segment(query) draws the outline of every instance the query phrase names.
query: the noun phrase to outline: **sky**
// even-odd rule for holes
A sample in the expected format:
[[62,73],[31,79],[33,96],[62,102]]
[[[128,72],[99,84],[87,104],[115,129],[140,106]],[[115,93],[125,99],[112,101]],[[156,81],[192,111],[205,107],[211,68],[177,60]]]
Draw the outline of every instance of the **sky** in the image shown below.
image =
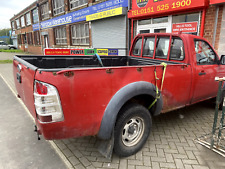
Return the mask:
[[0,29],[9,28],[11,28],[9,19],[10,20],[15,14],[17,14],[25,8],[37,0],[0,0]]

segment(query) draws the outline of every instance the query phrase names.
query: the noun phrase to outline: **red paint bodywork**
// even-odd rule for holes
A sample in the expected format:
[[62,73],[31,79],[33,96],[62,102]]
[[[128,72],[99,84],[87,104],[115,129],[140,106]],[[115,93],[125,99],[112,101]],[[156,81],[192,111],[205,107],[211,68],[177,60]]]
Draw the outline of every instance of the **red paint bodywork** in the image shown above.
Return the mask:
[[[99,130],[104,113],[107,106],[112,98],[120,89],[129,84],[134,82],[145,81],[155,84],[155,76],[154,71],[156,68],[159,79],[157,83],[160,88],[163,71],[163,65],[146,65],[134,66],[110,67],[113,73],[106,73],[107,67],[97,68],[74,69],[64,70],[60,72],[56,75],[51,72],[43,71],[41,72],[28,69],[20,63],[22,66],[21,74],[23,83],[19,84],[16,77],[18,61],[14,60],[13,66],[16,89],[21,98],[35,119],[38,127],[46,139],[59,139],[84,136],[97,135]],[[194,47],[194,39],[204,39],[200,37],[181,34],[140,34],[134,40],[134,44],[137,38],[143,38],[149,36],[175,36],[180,38],[183,40],[185,53],[185,59],[178,64],[171,64],[167,66],[162,93],[163,101],[163,108],[162,112],[166,112],[180,108],[197,102],[211,98],[216,96],[218,84],[214,80],[215,76],[221,77],[225,76],[225,65],[196,65],[196,55]],[[39,122],[36,117],[33,94],[33,85],[35,79],[53,85],[57,88],[59,94],[64,115],[64,121],[44,124]],[[74,73],[74,75],[69,77],[64,76],[64,72],[70,71]],[[205,70],[207,76],[199,76],[198,73]],[[133,45],[130,51],[130,56],[132,56]],[[138,68],[142,68],[142,71],[138,71]],[[164,59],[168,61],[170,59]]]

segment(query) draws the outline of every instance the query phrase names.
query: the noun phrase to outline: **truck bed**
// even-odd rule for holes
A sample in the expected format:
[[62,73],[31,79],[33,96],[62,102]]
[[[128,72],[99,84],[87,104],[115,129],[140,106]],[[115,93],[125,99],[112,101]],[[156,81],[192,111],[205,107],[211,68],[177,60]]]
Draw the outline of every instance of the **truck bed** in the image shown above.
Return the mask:
[[[35,56],[19,55],[15,55],[14,59],[19,61],[25,65],[27,65],[26,61],[27,62],[33,67],[41,69],[51,69],[56,70],[54,69],[59,69],[59,70],[67,68],[84,68],[97,67],[101,67],[101,66],[97,58],[98,57],[92,56]],[[168,64],[182,64],[178,62],[165,61],[153,59],[142,58],[126,56],[101,56],[101,59],[103,63],[104,67],[119,67],[128,66],[149,65],[158,65],[164,62]]]

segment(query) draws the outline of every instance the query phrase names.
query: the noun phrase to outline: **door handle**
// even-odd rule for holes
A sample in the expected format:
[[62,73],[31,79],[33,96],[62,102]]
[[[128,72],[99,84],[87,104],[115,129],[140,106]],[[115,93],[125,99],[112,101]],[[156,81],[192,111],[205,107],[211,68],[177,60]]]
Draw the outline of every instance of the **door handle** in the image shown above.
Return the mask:
[[201,72],[199,72],[199,76],[205,75],[207,74],[203,71]]

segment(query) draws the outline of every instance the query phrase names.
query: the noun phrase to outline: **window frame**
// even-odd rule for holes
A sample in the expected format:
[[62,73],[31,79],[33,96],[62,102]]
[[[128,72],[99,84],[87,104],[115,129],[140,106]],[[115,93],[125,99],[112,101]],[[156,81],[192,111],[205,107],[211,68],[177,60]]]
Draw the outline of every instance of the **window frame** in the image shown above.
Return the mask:
[[[85,22],[76,24],[70,26],[71,36],[71,45],[74,46],[89,46],[90,44],[90,35],[89,24],[88,22]],[[86,41],[84,42],[86,43],[82,43],[82,40]],[[77,43],[73,42],[77,40]],[[83,35],[81,34],[83,33]],[[83,29],[83,32],[82,31]],[[78,31],[80,32],[77,32]]]
[[[64,46],[68,45],[67,44],[67,36],[66,31],[67,33],[66,28],[66,26],[62,26],[54,28],[55,45]],[[66,36],[63,36],[64,35]]]
[[16,29],[20,29],[21,28],[20,23],[19,17],[17,20],[16,18]]
[[50,18],[49,11],[49,5],[48,1],[46,2],[42,4],[41,4],[40,8],[41,16],[41,20],[45,20]]
[[[52,0],[52,6],[53,16],[56,16],[61,14],[65,12],[65,5],[63,0],[57,0]],[[63,2],[61,5],[61,1]],[[64,9],[61,11],[59,10]],[[62,6],[59,6],[60,5]]]
[[[30,12],[29,12],[25,14],[26,20],[26,24],[27,26],[31,25],[31,16]],[[29,18],[29,19],[28,20],[28,18]]]
[[[88,3],[88,0],[86,0],[87,2],[82,4],[79,4],[80,0],[69,0],[69,6],[70,10],[73,10],[80,7],[87,5]],[[78,2],[78,6],[71,7],[71,5],[76,3],[77,2]],[[83,1],[84,1],[84,0],[83,0]]]
[[40,45],[40,32],[39,31],[35,31],[33,32],[34,38],[34,44],[36,45]]
[[[32,14],[33,24],[35,24],[39,22],[39,20],[38,9],[36,8],[32,10]],[[37,11],[35,15],[34,11]]]

